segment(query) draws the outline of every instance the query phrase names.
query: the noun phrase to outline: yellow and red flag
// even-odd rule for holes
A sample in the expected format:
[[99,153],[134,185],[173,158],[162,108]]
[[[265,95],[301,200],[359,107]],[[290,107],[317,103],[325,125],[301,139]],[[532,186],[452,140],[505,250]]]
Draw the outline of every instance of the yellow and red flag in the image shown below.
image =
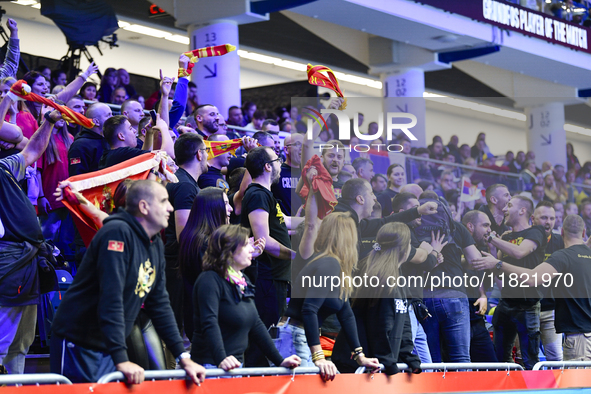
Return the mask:
[[194,64],[201,58],[219,56],[221,56],[236,50],[236,47],[230,44],[225,44],[223,45],[214,46],[210,47],[200,48],[187,52],[183,53],[185,55],[189,57],[190,61],[188,65],[186,70],[179,68],[179,77],[191,75]]
[[[156,170],[160,178],[175,183],[179,181],[174,174],[176,166],[171,158],[162,151],[156,151],[143,154],[116,165],[95,172],[74,176],[67,179],[87,200],[97,208],[107,213],[111,213],[114,207],[113,197],[117,186],[125,179],[139,180],[146,179],[152,170]],[[63,203],[71,213],[76,225],[86,246],[88,246],[99,228],[94,223],[81,208],[77,199],[68,187],[64,191]]]
[[212,159],[225,153],[230,152],[235,156],[236,155],[236,151],[239,147],[243,146],[243,139],[232,139],[234,140],[222,141],[213,141],[203,140],[207,148],[208,156],[208,160]]
[[[346,99],[340,87],[337,79],[331,69],[325,66],[321,65],[313,66],[309,63],[307,66],[307,74],[309,83],[313,85],[320,86],[328,88],[332,90],[336,93],[338,97],[345,98],[344,103],[338,108],[343,111],[346,107]],[[327,75],[322,74],[323,72]]]
[[95,126],[92,120],[79,113],[74,112],[73,110],[65,106],[60,105],[51,100],[31,92],[31,90],[27,83],[23,80],[20,80],[12,85],[10,91],[17,96],[25,100],[44,104],[57,110],[61,113],[64,120],[69,123],[74,123],[90,129]]

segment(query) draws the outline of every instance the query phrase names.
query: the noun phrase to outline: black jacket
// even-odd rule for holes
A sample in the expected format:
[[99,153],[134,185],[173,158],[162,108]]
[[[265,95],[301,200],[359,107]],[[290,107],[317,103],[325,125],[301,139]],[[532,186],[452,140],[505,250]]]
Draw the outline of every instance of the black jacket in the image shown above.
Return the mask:
[[69,172],[69,176],[84,174],[96,171],[98,170],[99,163],[104,151],[109,149],[108,143],[102,135],[98,134],[91,130],[84,128],[81,132],[77,134],[68,152]]
[[[414,346],[412,339],[410,319],[407,308],[408,304],[406,298],[383,298],[378,300],[366,299],[358,299],[354,301],[352,309],[355,315],[360,343],[364,350],[364,354],[369,358],[376,357],[384,365],[386,375],[392,375],[398,373],[397,362],[406,363],[413,371],[420,370],[420,358],[412,353]],[[351,357],[351,350],[344,335],[340,334],[336,340],[332,355],[332,360],[341,373],[354,372],[358,365]]]
[[158,333],[176,357],[185,350],[183,345],[170,304],[166,287],[164,249],[162,241],[158,235],[150,239],[141,225],[131,214],[122,210],[104,220],[104,226],[97,232],[87,251],[71,286],[65,294],[52,324],[52,329],[54,333],[82,347],[110,354],[115,364],[128,361],[126,341],[143,304]]

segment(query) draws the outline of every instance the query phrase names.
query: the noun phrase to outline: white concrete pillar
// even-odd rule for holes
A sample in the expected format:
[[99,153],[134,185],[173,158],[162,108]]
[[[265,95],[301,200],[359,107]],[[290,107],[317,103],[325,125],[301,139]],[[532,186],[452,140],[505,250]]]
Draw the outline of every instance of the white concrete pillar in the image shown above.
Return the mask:
[[[534,151],[536,158],[536,165],[539,169],[544,161],[551,161],[554,165],[561,164],[566,167],[566,133],[564,129],[565,117],[564,104],[559,102],[554,102],[537,106],[525,108],[527,135],[527,144],[528,150]],[[510,147],[510,141],[507,141],[507,146]]]
[[[240,61],[236,50],[226,55],[200,59],[195,65],[192,75],[192,81],[197,85],[199,104],[211,104],[217,107],[222,116],[227,120],[229,107],[235,105],[241,107],[240,74]],[[188,30],[191,41],[191,49],[227,44],[235,45],[238,50],[239,39],[237,22],[229,20],[220,20],[202,25],[191,25]]]

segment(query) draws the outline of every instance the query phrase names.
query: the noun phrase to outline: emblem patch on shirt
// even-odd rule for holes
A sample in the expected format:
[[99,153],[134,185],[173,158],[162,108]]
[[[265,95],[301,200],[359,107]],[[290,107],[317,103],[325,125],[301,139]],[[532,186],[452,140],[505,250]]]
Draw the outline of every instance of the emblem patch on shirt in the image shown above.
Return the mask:
[[124,242],[118,241],[109,241],[108,244],[108,250],[111,251],[120,252],[124,252]]
[[139,268],[138,279],[135,290],[135,294],[142,298],[148,294],[151,290],[151,288],[155,281],[156,273],[148,258],[145,263],[141,264]]
[[79,158],[71,158],[70,161],[70,165],[74,165],[79,164],[81,163],[81,159]]

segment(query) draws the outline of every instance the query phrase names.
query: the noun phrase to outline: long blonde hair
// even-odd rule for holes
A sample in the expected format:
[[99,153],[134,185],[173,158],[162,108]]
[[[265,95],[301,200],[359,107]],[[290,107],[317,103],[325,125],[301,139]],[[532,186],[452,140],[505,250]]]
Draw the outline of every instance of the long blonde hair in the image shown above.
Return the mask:
[[[320,253],[311,262],[326,256],[335,258],[338,261],[341,268],[341,274],[350,277],[357,264],[358,256],[358,240],[356,223],[349,212],[339,212],[330,214],[324,218],[318,232],[318,236],[314,244],[314,249],[315,253]],[[351,294],[352,290],[351,281],[342,280],[339,298],[347,300]]]
[[406,224],[396,222],[384,225],[379,231],[376,238],[379,247],[371,251],[366,262],[366,274],[370,277],[374,276],[380,279],[380,284],[376,287],[379,293],[387,292],[387,294],[391,294],[395,287],[398,281],[400,265],[405,262],[410,248],[410,230]]

